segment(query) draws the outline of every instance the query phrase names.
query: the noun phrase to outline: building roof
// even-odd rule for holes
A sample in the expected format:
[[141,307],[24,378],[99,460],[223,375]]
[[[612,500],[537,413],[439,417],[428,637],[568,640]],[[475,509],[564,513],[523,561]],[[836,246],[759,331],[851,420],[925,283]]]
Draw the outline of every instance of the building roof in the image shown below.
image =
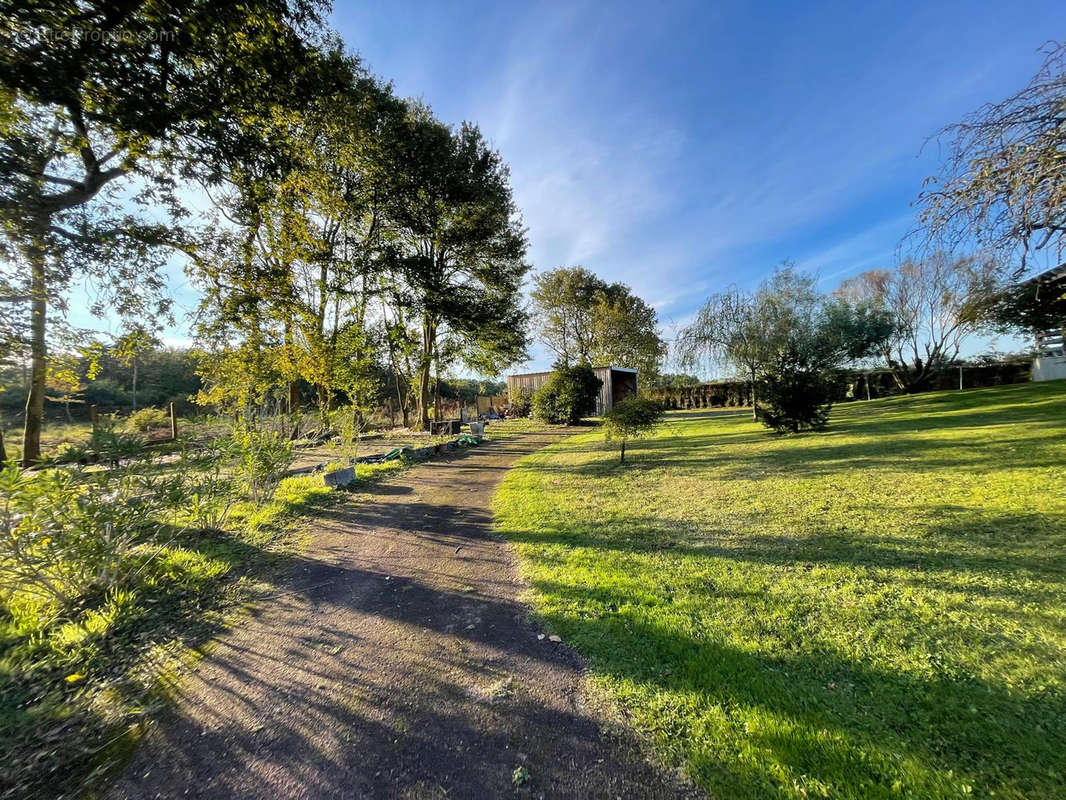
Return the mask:
[[1053,267],[1037,275],[1033,276],[1022,282],[1023,285],[1033,283],[1040,284],[1053,283],[1061,281],[1066,281],[1066,262],[1055,267]]

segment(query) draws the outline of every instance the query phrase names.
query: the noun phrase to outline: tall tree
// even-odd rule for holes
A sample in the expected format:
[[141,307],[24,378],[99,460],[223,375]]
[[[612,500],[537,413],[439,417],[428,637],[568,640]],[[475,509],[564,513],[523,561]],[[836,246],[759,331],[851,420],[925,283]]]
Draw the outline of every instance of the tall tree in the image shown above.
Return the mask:
[[[325,420],[337,391],[349,391],[353,385],[352,364],[375,365],[375,357],[368,351],[378,340],[367,330],[380,267],[376,258],[383,225],[382,176],[387,172],[379,156],[381,131],[402,118],[403,108],[387,89],[366,75],[356,59],[338,57],[347,75],[346,85],[314,99],[305,109],[276,122],[272,133],[287,156],[280,161],[255,164],[236,162],[224,174],[223,191],[214,194],[220,217],[212,238],[213,256],[198,259],[195,274],[204,291],[198,335],[218,348],[204,364],[211,388],[204,398],[244,405],[257,405],[288,382],[290,406],[296,380],[307,381],[315,390],[320,412]],[[227,394],[219,378],[228,375],[227,359],[245,360],[251,357],[261,373],[252,393]]]
[[899,388],[906,392],[920,391],[934,374],[957,357],[966,338],[976,332],[983,323],[982,310],[996,287],[1000,270],[993,260],[971,257],[953,257],[943,251],[919,261],[906,260],[893,270],[872,270],[843,281],[835,294],[854,304],[863,305],[890,315],[894,323],[893,335],[885,339],[879,351]]
[[564,367],[591,360],[594,334],[593,327],[597,305],[609,289],[608,284],[593,273],[581,267],[561,267],[535,276],[531,296],[536,308],[536,326],[539,339],[556,357],[557,362]]
[[421,338],[416,370],[420,425],[429,427],[432,372],[440,340],[449,333],[470,348],[469,363],[477,369],[499,369],[523,357],[526,344],[526,317],[518,298],[527,269],[525,233],[513,202],[508,171],[498,152],[488,147],[478,127],[466,122],[455,132],[435,119],[427,107],[412,105],[398,152],[398,167],[390,209],[393,231],[387,258],[402,288],[401,292],[420,322]]
[[219,157],[249,147],[254,127],[248,122],[274,106],[267,100],[280,90],[305,92],[292,77],[306,57],[305,36],[317,21],[317,4],[303,0],[190,0],[168,3],[46,3],[25,1],[6,4],[0,34],[0,212],[6,260],[14,272],[12,298],[27,307],[32,366],[23,440],[23,460],[29,464],[39,456],[46,379],[49,308],[62,310],[66,291],[79,275],[96,281],[101,304],[123,313],[163,309],[159,246],[175,238],[175,230],[137,211],[146,204],[180,218],[181,212],[174,190],[174,173],[209,168]]
[[623,290],[601,295],[594,309],[592,327],[593,341],[591,360],[599,364],[623,366],[638,369],[644,382],[650,384],[656,380],[661,364],[667,353],[667,346],[659,334],[657,311],[622,285]]
[[579,363],[614,364],[636,368],[649,380],[654,380],[666,352],[666,346],[659,334],[657,312],[622,283],[609,284],[582,267],[563,267],[536,275],[531,295],[536,309],[537,332],[542,343],[555,354],[559,364],[566,366]]

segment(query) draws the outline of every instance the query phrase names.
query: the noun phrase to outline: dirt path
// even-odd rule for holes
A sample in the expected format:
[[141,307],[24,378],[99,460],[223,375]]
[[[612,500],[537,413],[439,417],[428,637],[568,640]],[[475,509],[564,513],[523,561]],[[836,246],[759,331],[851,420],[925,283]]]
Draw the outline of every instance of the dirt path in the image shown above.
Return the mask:
[[[416,466],[320,519],[307,554],[293,562],[279,592],[224,638],[184,685],[175,710],[152,728],[110,794],[115,798],[197,797],[226,798],[491,798],[512,796],[614,798],[685,796],[685,789],[647,764],[626,735],[604,732],[594,714],[582,706],[580,661],[568,647],[541,638],[518,599],[521,589],[510,547],[491,537],[490,499],[506,468],[519,457],[548,443],[552,435],[533,434],[486,444],[450,459]],[[511,779],[517,766],[528,770],[530,781],[516,792]]]

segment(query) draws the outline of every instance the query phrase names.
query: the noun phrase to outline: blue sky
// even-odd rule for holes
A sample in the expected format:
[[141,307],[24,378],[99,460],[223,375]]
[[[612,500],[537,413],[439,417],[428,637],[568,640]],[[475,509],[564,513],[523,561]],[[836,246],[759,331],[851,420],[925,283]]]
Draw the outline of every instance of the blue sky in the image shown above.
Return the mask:
[[[939,163],[936,145],[921,148],[931,134],[987,101],[1001,99],[1024,85],[1042,62],[1038,49],[1066,20],[1061,3],[604,3],[381,3],[337,4],[332,22],[375,73],[393,80],[399,95],[424,97],[445,121],[475,120],[511,166],[516,198],[529,228],[531,260],[537,270],[579,263],[608,279],[624,281],[657,308],[665,329],[688,320],[709,293],[731,284],[754,285],[786,257],[821,276],[828,290],[846,275],[894,262],[899,240],[913,225],[912,200]],[[528,367],[546,367],[549,359],[539,347]]]
[[[929,135],[987,101],[1001,99],[1024,85],[1042,61],[1038,49],[1066,19],[1059,3],[681,3],[337,3],[332,23],[375,74],[393,81],[400,96],[422,96],[446,122],[475,121],[511,166],[516,199],[529,229],[531,262],[537,271],[578,263],[608,279],[624,281],[657,308],[667,336],[691,317],[708,294],[732,284],[754,286],[784,258],[818,274],[830,290],[846,275],[895,262],[899,240],[913,225],[912,200],[939,163],[935,143],[922,149]],[[180,308],[191,308],[196,300],[175,276]],[[538,346],[527,368],[546,367],[551,359]],[[167,335],[177,343],[188,335],[180,324]]]

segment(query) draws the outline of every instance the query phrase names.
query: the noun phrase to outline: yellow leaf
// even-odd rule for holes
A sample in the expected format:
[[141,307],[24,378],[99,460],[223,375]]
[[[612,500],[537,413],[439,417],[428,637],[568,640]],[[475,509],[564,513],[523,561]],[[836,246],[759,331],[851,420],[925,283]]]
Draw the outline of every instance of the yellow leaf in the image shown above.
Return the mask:
[[78,673],[73,673],[69,675],[65,679],[68,684],[71,684],[84,679],[85,675]]

